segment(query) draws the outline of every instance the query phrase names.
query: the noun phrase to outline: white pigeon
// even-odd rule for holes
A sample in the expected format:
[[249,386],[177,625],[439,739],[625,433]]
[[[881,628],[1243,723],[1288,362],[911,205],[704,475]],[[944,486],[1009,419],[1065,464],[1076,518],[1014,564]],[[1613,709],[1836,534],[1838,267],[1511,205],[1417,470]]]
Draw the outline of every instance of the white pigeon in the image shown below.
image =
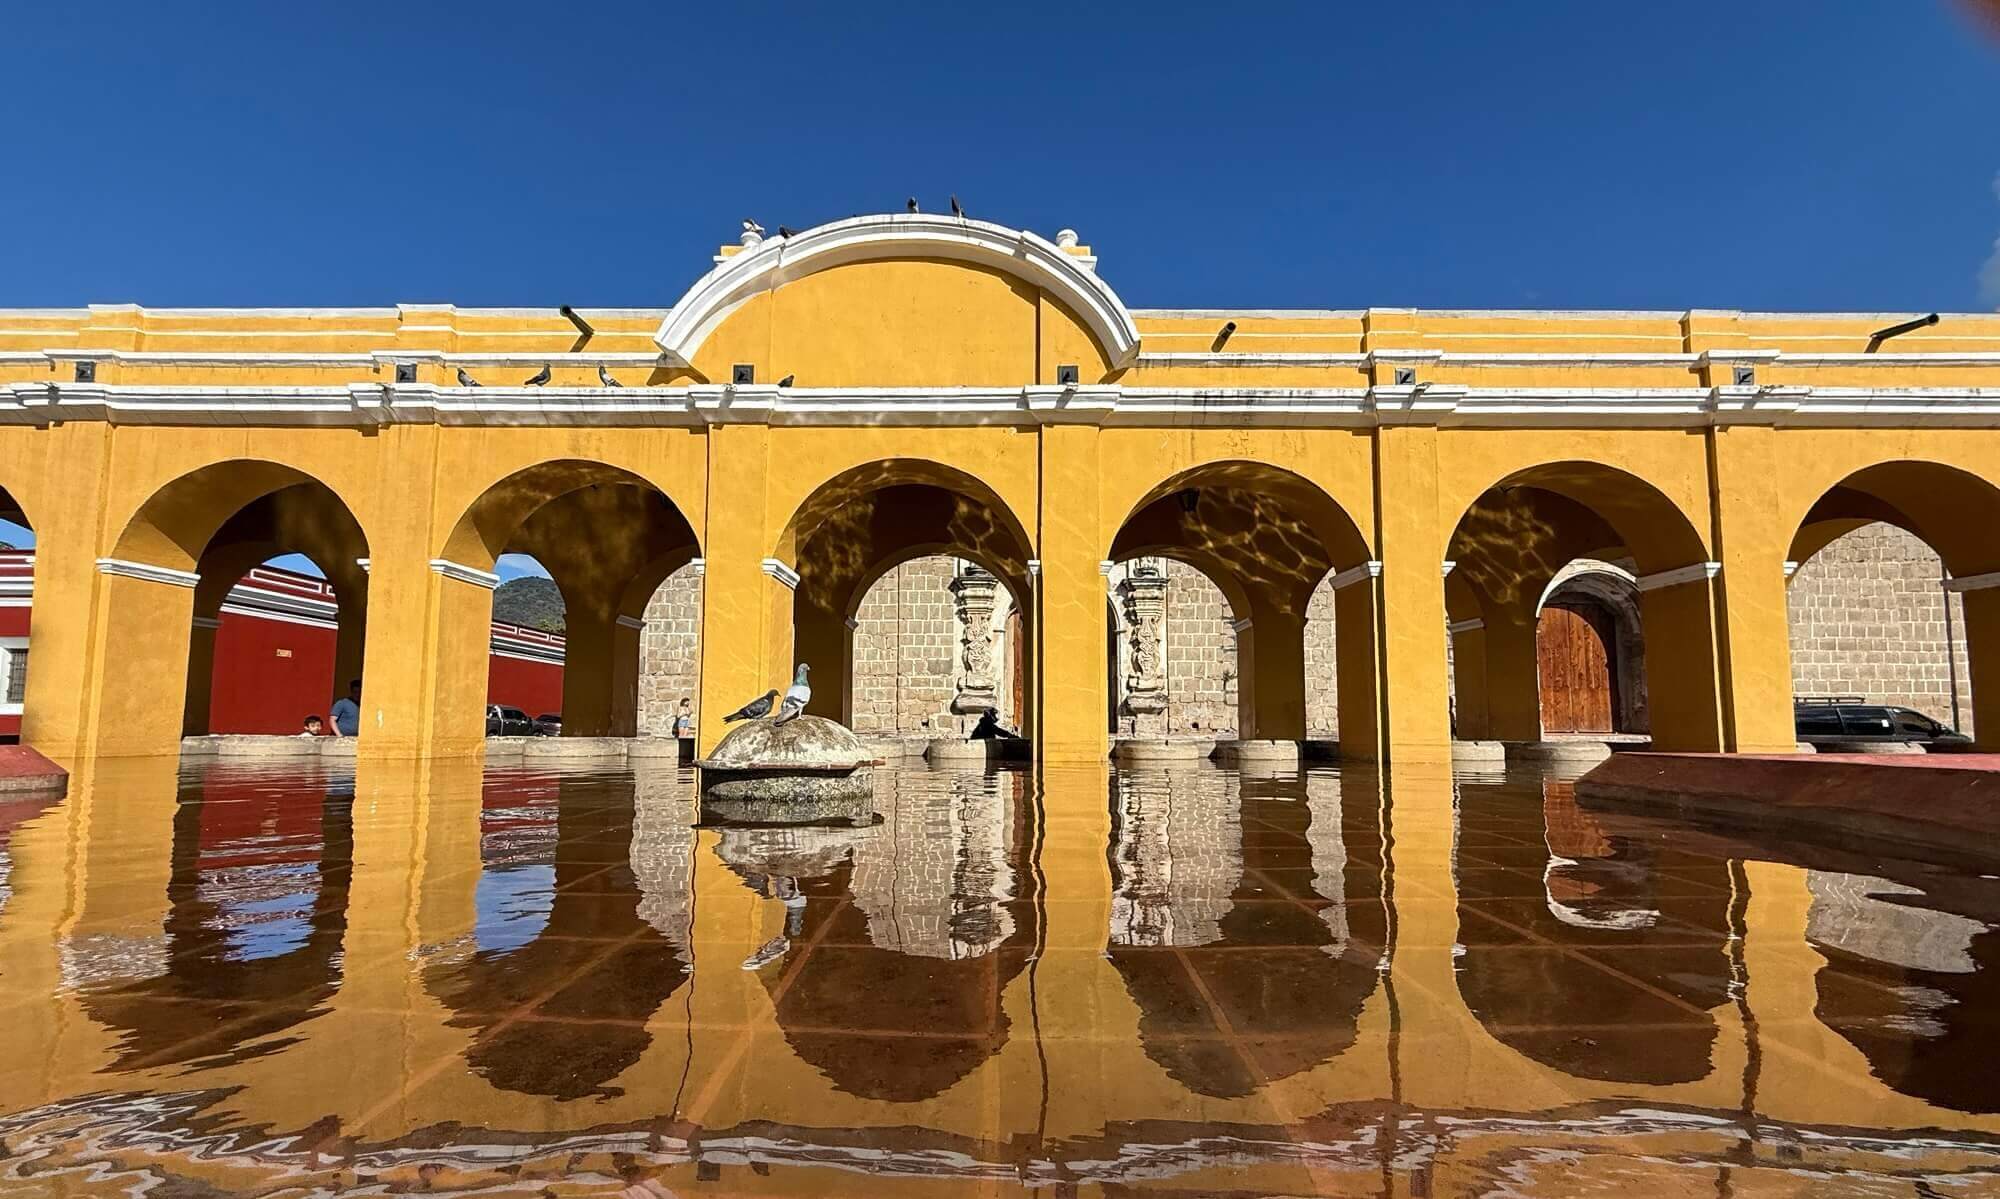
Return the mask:
[[778,714],[774,720],[773,724],[784,724],[801,714],[811,697],[811,689],[807,680],[809,665],[800,662],[796,669],[794,680],[783,696]]

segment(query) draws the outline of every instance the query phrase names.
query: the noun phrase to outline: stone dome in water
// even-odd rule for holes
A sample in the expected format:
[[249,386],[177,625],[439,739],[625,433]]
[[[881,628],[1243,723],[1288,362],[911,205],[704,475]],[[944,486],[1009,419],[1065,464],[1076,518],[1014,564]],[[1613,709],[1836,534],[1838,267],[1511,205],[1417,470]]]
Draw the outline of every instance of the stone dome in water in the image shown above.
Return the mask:
[[821,771],[850,770],[873,760],[871,753],[855,733],[835,721],[812,715],[801,715],[782,724],[768,719],[751,720],[737,726],[722,739],[711,755],[700,764],[707,769],[728,771]]

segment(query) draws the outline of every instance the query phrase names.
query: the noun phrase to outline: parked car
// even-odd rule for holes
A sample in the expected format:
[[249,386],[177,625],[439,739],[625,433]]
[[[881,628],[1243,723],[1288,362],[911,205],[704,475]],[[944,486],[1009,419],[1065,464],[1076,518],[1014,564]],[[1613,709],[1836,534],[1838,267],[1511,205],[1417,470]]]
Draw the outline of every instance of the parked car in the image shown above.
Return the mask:
[[486,736],[533,736],[536,732],[534,723],[522,709],[498,705],[489,705],[487,709],[486,726]]
[[562,719],[560,713],[544,713],[534,718],[533,723],[535,734],[541,736],[559,736],[562,728]]
[[1905,707],[1872,704],[1844,697],[1838,699],[1795,701],[1795,730],[1798,740],[1811,744],[1843,742],[1908,742],[1941,749],[1969,746],[1970,738],[1924,714]]

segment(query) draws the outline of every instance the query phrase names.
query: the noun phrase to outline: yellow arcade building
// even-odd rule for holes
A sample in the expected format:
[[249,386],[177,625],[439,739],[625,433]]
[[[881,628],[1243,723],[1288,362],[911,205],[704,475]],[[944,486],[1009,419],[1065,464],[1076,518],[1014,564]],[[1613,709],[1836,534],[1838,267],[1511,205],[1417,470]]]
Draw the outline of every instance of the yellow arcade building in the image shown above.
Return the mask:
[[1101,760],[1108,751],[1107,572],[1140,554],[1182,560],[1215,580],[1236,616],[1242,737],[1305,736],[1305,606],[1324,580],[1335,588],[1340,753],[1349,759],[1444,760],[1453,738],[1537,738],[1536,607],[1557,572],[1577,557],[1629,559],[1637,576],[1655,745],[1675,750],[1786,751],[1794,745],[1786,607],[1787,570],[1848,530],[1886,520],[1935,547],[1963,601],[1977,736],[2000,745],[2000,317],[1956,314],[1881,337],[1909,314],[1129,309],[1078,239],[929,214],[861,217],[728,246],[670,309],[150,309],[127,305],[0,312],[0,513],[35,530],[32,634],[22,739],[56,758],[170,754],[205,695],[217,606],[246,569],[280,553],[308,554],[340,597],[339,677],[365,676],[360,752],[399,757],[481,753],[493,569],[502,552],[534,553],[558,581],[568,610],[565,734],[627,736],[634,732],[643,606],[668,573],[701,563],[700,747],[721,736],[721,716],[811,664],[818,713],[847,715],[855,605],[886,570],[919,556],[946,552],[990,570],[1019,601],[1025,726],[1044,761]]

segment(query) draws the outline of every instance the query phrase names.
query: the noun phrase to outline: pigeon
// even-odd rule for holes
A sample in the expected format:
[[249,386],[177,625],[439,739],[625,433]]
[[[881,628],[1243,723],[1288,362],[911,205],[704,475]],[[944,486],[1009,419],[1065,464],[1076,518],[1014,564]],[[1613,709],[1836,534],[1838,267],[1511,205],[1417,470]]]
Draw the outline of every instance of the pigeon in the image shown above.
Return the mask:
[[909,197],[906,201],[906,208],[908,213],[916,214],[920,211],[918,202],[915,197]]
[[801,713],[811,697],[811,689],[807,681],[809,666],[801,662],[797,667],[793,682],[784,694],[779,713],[773,722],[775,724],[784,724],[795,718]]
[[461,367],[457,369],[456,375],[459,385],[463,387],[474,388],[482,386]]
[[956,195],[954,194],[950,196],[950,206],[953,216],[963,219],[965,214]]
[[780,239],[787,239],[794,235],[796,231],[784,225],[780,225],[778,231]]
[[542,386],[547,384],[552,376],[552,370],[550,365],[545,363],[539,372],[525,381],[524,386]]
[[621,387],[622,385],[617,379],[609,374],[606,368],[601,364],[597,367],[597,372],[601,385],[611,388]]
[[724,723],[740,720],[761,718],[772,710],[773,702],[780,692],[773,688],[760,697],[746,704],[736,711],[724,717]]
[[742,222],[742,228],[745,233],[760,235],[764,234],[764,228],[752,219],[745,218]]
[[795,375],[789,374],[779,380],[777,385],[782,388],[788,388],[793,386]]

